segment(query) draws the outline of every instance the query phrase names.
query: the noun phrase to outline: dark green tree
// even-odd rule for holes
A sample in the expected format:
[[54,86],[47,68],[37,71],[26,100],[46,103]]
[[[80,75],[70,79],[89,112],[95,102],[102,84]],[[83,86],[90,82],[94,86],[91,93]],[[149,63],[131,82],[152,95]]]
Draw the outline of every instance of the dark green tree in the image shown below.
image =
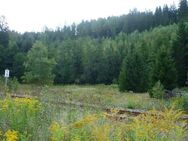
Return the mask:
[[9,41],[9,36],[8,31],[9,31],[7,22],[5,17],[4,16],[0,16],[0,73],[2,74],[4,71],[4,69],[9,68],[8,63],[7,65],[5,61],[8,59],[7,57],[8,55],[7,53]]
[[63,42],[64,43],[59,43],[59,47],[58,48],[59,52],[59,56],[57,60],[57,64],[54,71],[56,76],[55,78],[55,82],[58,83],[73,83],[77,81],[77,83],[79,83],[81,74],[82,72],[82,49],[80,45],[82,44],[80,40],[71,40],[69,39]]
[[179,19],[185,21],[183,20],[187,20],[188,16],[188,5],[187,0],[180,0],[179,5],[179,10],[178,8],[179,12]]
[[179,86],[185,86],[186,78],[188,67],[188,30],[186,25],[184,24],[186,23],[180,22],[178,26],[177,37],[173,45],[173,58],[174,58],[177,71],[178,80],[177,81]]
[[143,57],[141,53],[136,50],[131,49],[128,53],[124,60],[121,71],[119,77],[119,87],[120,91],[129,90],[131,90],[137,92],[142,92],[147,91],[148,87],[147,81],[146,81],[148,77],[148,71],[147,66]]
[[177,73],[175,66],[175,64],[171,56],[171,54],[168,48],[164,46],[162,46],[158,51],[154,64],[152,70],[153,68],[152,75],[152,82],[153,86],[156,82],[160,81],[161,82],[165,89],[171,90],[176,87]]
[[187,78],[186,85],[188,85],[188,71],[187,74]]

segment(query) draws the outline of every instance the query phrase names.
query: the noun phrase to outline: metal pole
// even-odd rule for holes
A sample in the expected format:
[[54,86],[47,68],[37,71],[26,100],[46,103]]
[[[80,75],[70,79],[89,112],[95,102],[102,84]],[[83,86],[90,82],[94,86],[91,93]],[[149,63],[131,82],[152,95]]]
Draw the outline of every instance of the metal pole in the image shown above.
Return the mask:
[[9,77],[5,77],[5,88],[7,88],[8,78]]

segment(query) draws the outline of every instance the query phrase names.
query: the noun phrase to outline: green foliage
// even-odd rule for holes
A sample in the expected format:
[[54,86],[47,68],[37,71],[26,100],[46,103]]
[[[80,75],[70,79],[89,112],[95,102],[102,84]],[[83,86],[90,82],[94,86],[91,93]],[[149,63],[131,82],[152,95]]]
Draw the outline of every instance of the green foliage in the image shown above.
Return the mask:
[[187,78],[186,85],[188,85],[188,71],[187,74]]
[[155,84],[159,79],[165,89],[167,89],[171,90],[176,87],[177,73],[174,62],[169,51],[167,47],[162,46],[158,53],[152,69],[153,69],[152,74],[152,84]]
[[1,49],[0,54],[0,71],[1,75],[4,71],[4,68],[5,70],[8,66],[6,65],[8,65],[6,61],[8,60],[6,59],[10,59],[8,57],[7,50],[9,42],[8,26],[7,22],[5,17],[0,15],[0,51]]
[[188,26],[184,23],[182,22],[181,21],[178,25],[177,37],[176,40],[175,40],[173,45],[174,45],[172,49],[173,49],[173,59],[174,59],[177,71],[178,80],[177,78],[178,85],[181,86],[179,87],[185,86],[186,78],[188,67],[188,37],[187,39],[188,33],[188,29],[187,31]]
[[139,104],[137,103],[138,102],[132,99],[129,99],[127,103],[127,108],[132,109],[136,109],[136,107],[139,107]]
[[23,78],[25,82],[30,83],[47,84],[53,83],[54,75],[53,76],[52,71],[53,69],[55,64],[55,60],[48,57],[48,51],[46,46],[44,46],[42,42],[38,41],[33,45],[33,46],[31,50],[28,53],[26,62],[24,64],[26,71]]
[[55,67],[54,72],[56,76],[55,79],[55,83],[72,83],[77,82],[75,83],[80,83],[81,75],[83,71],[82,60],[83,56],[82,52],[83,48],[81,47],[82,43],[82,40],[67,40],[60,44],[59,43],[58,52],[59,50],[59,55],[57,60],[57,64]]
[[120,91],[125,91],[126,89],[126,84],[125,86],[126,82],[126,78],[125,67],[123,67],[120,73],[119,78],[119,86],[118,84],[119,88]]
[[131,49],[131,51],[127,53],[127,55],[124,60],[124,62],[122,66],[122,69],[120,73],[119,80],[119,85],[120,91],[128,90],[132,90],[136,92],[143,92],[147,90],[148,88],[148,67],[147,63],[144,63],[148,60],[145,58],[144,57],[146,56],[143,56],[142,52],[138,52],[141,50],[135,49]]
[[164,98],[164,94],[165,94],[163,85],[162,85],[160,81],[159,81],[149,90],[149,94],[151,98],[155,98],[160,99]]
[[184,21],[188,20],[188,5],[187,0],[180,0],[179,5],[179,11],[178,15],[179,13],[179,18],[183,21]]

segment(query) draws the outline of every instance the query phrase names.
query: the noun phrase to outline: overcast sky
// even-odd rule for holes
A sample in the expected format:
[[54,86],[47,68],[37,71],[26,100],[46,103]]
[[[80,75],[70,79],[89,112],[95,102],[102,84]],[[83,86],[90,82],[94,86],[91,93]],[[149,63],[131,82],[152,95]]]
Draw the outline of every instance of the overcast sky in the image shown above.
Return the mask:
[[15,30],[20,32],[31,31],[42,31],[45,25],[46,26],[54,29],[59,26],[68,25],[72,24],[73,22],[78,23],[84,20],[96,19],[100,17],[116,16],[128,13],[130,9],[136,8],[141,11],[151,9],[149,10],[154,10],[156,6],[162,6],[166,4],[170,5],[174,3],[178,7],[178,0],[0,0],[0,15],[4,15],[6,17],[9,26],[11,30]]

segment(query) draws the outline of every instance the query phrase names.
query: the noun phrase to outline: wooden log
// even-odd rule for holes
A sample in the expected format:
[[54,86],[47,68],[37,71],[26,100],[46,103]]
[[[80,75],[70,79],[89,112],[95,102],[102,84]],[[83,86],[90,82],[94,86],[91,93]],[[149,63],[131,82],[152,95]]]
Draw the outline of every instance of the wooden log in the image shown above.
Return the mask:
[[32,96],[27,95],[23,95],[11,94],[11,96],[10,94],[11,98],[25,98],[32,99]]

